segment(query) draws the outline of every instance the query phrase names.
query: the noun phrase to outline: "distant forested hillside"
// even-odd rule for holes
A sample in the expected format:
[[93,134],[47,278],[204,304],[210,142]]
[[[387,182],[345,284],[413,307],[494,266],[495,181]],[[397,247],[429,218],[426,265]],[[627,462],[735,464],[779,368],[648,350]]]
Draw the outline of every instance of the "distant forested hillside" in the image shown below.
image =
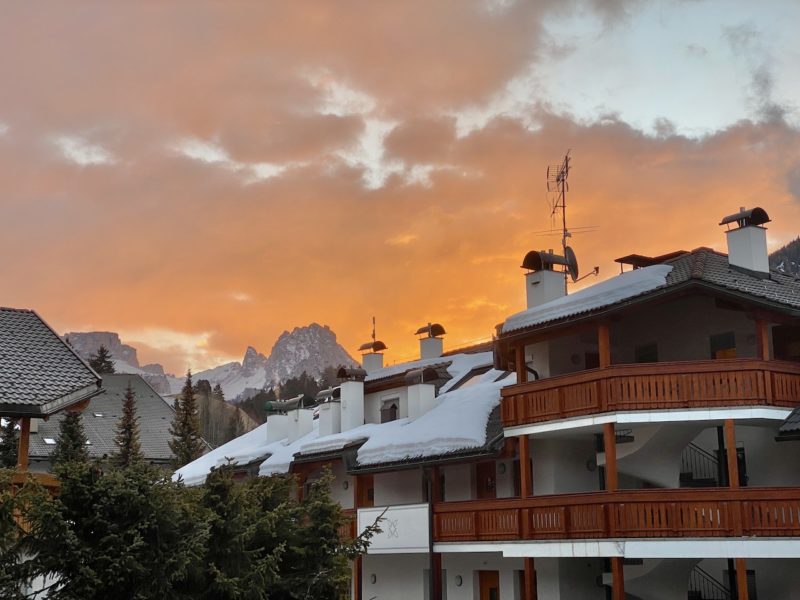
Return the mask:
[[786,274],[800,275],[800,236],[798,238],[777,250],[770,255],[770,267]]

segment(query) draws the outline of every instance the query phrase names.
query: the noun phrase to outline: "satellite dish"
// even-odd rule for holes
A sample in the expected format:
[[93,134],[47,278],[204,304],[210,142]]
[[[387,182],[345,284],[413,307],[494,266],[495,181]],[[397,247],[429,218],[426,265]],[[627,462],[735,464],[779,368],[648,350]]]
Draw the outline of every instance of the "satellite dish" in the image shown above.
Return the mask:
[[567,272],[569,275],[573,282],[577,281],[579,274],[579,269],[577,259],[575,254],[571,247],[567,246],[565,248],[565,257],[567,265]]

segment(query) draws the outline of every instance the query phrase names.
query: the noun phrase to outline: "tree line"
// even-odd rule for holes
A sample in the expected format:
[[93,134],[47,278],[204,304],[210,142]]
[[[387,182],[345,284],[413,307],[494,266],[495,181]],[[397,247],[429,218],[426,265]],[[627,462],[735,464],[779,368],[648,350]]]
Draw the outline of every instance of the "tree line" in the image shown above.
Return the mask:
[[[129,385],[125,393],[122,414],[116,426],[116,453],[105,461],[90,460],[80,412],[67,412],[62,420],[52,459],[53,471],[60,483],[59,493],[53,497],[32,478],[20,486],[11,484],[12,469],[0,469],[0,597],[15,600],[41,597],[26,587],[34,581],[44,582],[48,597],[57,600],[131,599],[276,600],[338,599],[349,592],[350,560],[365,552],[371,536],[380,531],[376,523],[353,540],[340,537],[347,518],[330,496],[331,472],[326,472],[311,485],[309,493],[299,501],[293,476],[259,477],[234,485],[232,464],[213,469],[202,487],[188,488],[161,469],[148,464],[142,456],[134,390]],[[200,457],[206,449],[201,433],[196,389],[190,373],[176,402],[170,442],[176,468]]]

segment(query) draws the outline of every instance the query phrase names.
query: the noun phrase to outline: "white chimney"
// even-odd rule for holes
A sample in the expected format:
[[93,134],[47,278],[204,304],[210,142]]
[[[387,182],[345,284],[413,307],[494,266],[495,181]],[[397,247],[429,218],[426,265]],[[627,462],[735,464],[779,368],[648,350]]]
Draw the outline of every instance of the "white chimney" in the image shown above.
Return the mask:
[[30,433],[38,433],[39,429],[39,422],[42,420],[34,417],[30,418]]
[[332,399],[319,405],[319,433],[320,437],[341,433],[341,404],[339,400]]
[[443,353],[443,340],[441,338],[446,332],[443,326],[437,323],[429,323],[425,326],[421,327],[414,334],[424,336],[420,338],[420,359],[431,359],[441,357]]
[[273,414],[268,416],[266,424],[266,434],[267,442],[270,443],[281,440],[287,437],[288,433],[288,415]]
[[413,419],[422,415],[432,409],[435,403],[435,385],[428,383],[417,383],[408,387],[408,416]]
[[769,265],[766,235],[766,228],[760,226],[770,221],[769,217],[763,209],[758,207],[748,210],[742,207],[739,213],[725,217],[720,224],[731,226],[734,222],[738,227],[726,231],[728,250],[728,259],[731,266],[766,275],[769,271]]
[[563,257],[542,251],[531,251],[524,257],[522,267],[529,270],[525,277],[527,309],[536,307],[566,295],[565,282],[565,276],[562,271],[553,269],[554,265],[567,265],[567,260]]
[[360,426],[364,424],[364,384],[363,380],[349,380],[342,382],[340,386],[341,392],[340,400],[341,420],[341,431],[344,432]]
[[309,409],[298,408],[289,412],[288,417],[288,441],[291,443],[311,432],[313,424],[313,410]]
[[362,355],[362,366],[365,371],[368,374],[383,368],[383,353],[370,352]]

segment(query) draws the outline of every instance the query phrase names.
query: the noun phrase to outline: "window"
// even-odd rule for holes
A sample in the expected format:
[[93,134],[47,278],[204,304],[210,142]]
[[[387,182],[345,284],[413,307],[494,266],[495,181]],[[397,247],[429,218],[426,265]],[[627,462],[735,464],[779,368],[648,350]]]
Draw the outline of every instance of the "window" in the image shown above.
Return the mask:
[[640,345],[635,347],[635,363],[651,363],[658,362],[658,348],[657,343],[651,343],[649,344]]
[[384,402],[380,411],[381,415],[381,423],[385,423],[397,420],[398,416],[398,405],[399,399],[392,399]]
[[55,445],[55,439],[47,437],[46,437],[42,439],[46,445]]
[[731,331],[710,336],[710,354],[712,359],[736,358],[736,352],[735,333]]

